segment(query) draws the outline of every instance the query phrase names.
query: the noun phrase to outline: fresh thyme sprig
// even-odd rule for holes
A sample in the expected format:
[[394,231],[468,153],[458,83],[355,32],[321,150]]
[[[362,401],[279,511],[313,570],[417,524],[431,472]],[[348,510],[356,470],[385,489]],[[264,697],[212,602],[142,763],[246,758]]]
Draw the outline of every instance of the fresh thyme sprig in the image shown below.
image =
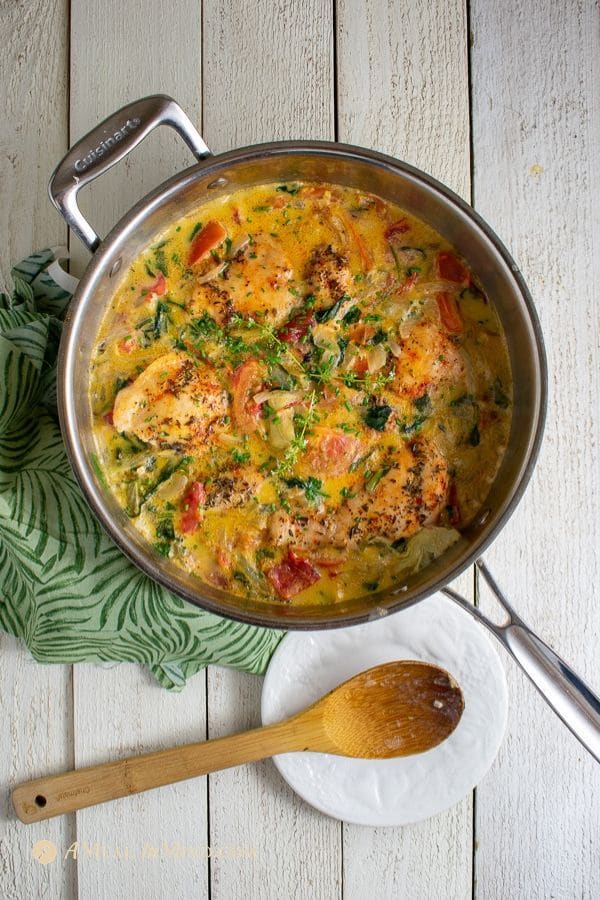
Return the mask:
[[300,454],[306,447],[306,434],[310,425],[314,423],[316,416],[315,408],[316,402],[316,393],[313,389],[310,396],[308,412],[304,415],[299,435],[297,435],[287,448],[282,459],[270,474],[280,477],[286,474],[295,464]]

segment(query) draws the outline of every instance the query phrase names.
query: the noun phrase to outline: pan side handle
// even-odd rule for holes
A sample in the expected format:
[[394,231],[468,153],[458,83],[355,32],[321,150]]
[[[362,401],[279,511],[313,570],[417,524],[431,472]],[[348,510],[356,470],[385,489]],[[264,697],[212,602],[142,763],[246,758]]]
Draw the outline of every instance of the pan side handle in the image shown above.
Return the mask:
[[450,588],[442,589],[444,593],[490,630],[506,648],[553,710],[596,760],[600,763],[600,700],[567,663],[563,660],[523,622],[503,595],[484,562],[480,559],[476,564],[500,604],[508,615],[508,620],[502,625],[495,624],[479,610]]
[[101,175],[125,157],[152,131],[160,125],[167,125],[175,129],[199,161],[211,155],[209,149],[188,117],[174,100],[168,96],[159,94],[146,97],[125,106],[99,124],[74,145],[58,165],[51,177],[49,184],[50,199],[72,229],[92,253],[96,250],[101,239],[79,210],[77,202],[77,194],[80,189]]

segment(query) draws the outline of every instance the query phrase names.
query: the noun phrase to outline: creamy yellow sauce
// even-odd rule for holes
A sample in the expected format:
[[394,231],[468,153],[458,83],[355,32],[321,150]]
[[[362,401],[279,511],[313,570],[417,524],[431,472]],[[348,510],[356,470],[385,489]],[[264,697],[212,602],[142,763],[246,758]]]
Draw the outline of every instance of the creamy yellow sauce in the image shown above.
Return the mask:
[[389,588],[445,551],[482,506],[507,444],[512,406],[511,375],[505,339],[497,315],[464,262],[433,229],[386,201],[353,189],[332,185],[276,184],[247,189],[209,203],[172,225],[131,267],[115,295],[98,332],[90,388],[99,469],[113,493],[155,551],[205,581],[237,594],[296,603],[330,603]]

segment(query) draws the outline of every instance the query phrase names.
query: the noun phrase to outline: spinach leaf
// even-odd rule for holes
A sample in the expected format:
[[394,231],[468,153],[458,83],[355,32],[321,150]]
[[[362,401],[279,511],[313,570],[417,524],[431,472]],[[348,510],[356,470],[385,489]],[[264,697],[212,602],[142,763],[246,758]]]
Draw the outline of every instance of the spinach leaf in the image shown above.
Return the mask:
[[510,400],[504,389],[501,379],[498,376],[490,387],[490,397],[495,404],[501,408],[506,409],[510,404]]
[[392,408],[386,404],[381,404],[371,403],[368,407],[364,415],[364,420],[366,425],[380,432],[384,430],[389,417],[392,412]]
[[356,323],[360,319],[361,311],[359,307],[355,305],[348,310],[343,317],[342,321],[344,325],[348,325]]
[[345,298],[342,298],[329,307],[315,311],[315,317],[318,322],[321,323],[328,321],[334,318],[339,310]]

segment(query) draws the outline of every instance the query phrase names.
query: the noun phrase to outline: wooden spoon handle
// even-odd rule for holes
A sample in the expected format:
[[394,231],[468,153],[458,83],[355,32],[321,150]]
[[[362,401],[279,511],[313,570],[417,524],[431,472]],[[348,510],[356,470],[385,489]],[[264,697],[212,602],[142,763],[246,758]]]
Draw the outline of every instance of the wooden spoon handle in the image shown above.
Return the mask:
[[26,823],[39,821],[118,798],[263,758],[279,753],[308,748],[320,734],[317,722],[306,724],[292,718],[280,723],[229,736],[106,763],[34,780],[16,787],[12,794],[13,805],[19,819]]

